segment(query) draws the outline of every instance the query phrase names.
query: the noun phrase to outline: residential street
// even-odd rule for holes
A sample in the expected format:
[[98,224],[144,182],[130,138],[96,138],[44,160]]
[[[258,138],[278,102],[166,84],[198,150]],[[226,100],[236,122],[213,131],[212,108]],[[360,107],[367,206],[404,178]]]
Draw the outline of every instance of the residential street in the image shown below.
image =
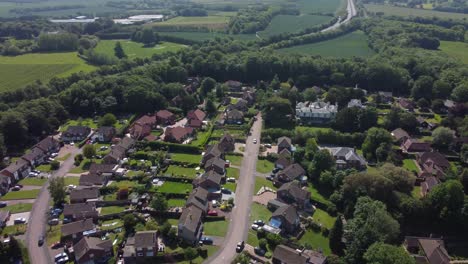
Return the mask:
[[[247,240],[247,237],[249,228],[250,210],[252,201],[255,182],[256,166],[259,151],[261,130],[262,128],[262,119],[260,113],[257,116],[257,121],[253,123],[251,136],[247,138],[244,156],[241,166],[239,179],[237,184],[235,206],[231,214],[231,221],[224,242],[217,253],[213,256],[207,259],[204,263],[211,263],[215,264],[220,263],[229,263],[236,257],[236,246],[238,242]],[[257,139],[258,143],[254,144],[252,139]]]
[[[43,186],[33,206],[28,222],[28,226],[26,234],[27,248],[28,246],[30,259],[32,264],[36,264],[53,263],[53,256],[50,256],[46,241],[42,247],[38,247],[38,239],[40,235],[45,235],[47,224],[47,214],[49,207],[50,194],[47,189],[48,185],[47,181]],[[81,149],[67,145],[63,148],[70,148],[71,155],[62,163],[60,168],[50,176],[52,177],[63,177],[73,166],[74,162],[74,158],[77,154],[81,153]]]

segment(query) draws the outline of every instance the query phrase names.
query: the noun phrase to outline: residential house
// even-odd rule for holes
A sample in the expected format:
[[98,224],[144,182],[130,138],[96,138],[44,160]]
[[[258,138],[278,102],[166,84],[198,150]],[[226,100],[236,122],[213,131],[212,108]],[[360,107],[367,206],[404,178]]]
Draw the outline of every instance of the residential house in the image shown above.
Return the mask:
[[30,173],[32,168],[31,167],[29,162],[21,158],[15,161],[14,161],[7,166],[7,167],[0,171],[0,175],[2,175],[10,177],[11,182],[14,183],[21,179],[25,177]]
[[240,111],[236,109],[234,109],[225,113],[225,123],[228,124],[242,124],[244,121],[244,114]]
[[98,188],[81,188],[79,189],[75,189],[70,192],[70,202],[71,204],[78,203],[84,203],[90,201],[96,200],[98,199],[100,195],[99,190]]
[[402,151],[405,152],[428,152],[431,150],[431,146],[430,143],[424,142],[422,142],[416,139],[410,138],[408,138],[401,146]]
[[278,245],[273,252],[272,261],[273,264],[327,264],[327,258],[321,253],[315,251],[309,250],[303,250],[303,251],[292,248],[285,245]]
[[183,142],[190,137],[194,135],[195,130],[191,127],[182,127],[179,126],[175,127],[167,127],[165,131],[164,137],[164,141],[169,142],[177,143],[181,143]]
[[400,107],[409,111],[414,111],[415,105],[415,103],[409,99],[405,98],[399,98],[397,101],[397,103]]
[[283,156],[280,156],[275,162],[275,168],[283,169],[291,165],[291,159]]
[[172,125],[175,123],[176,117],[173,113],[167,110],[161,110],[156,113],[157,121],[159,124],[164,125]]
[[245,90],[243,93],[242,98],[244,100],[247,102],[248,107],[250,107],[254,105],[256,97],[254,92],[249,90]]
[[287,206],[287,204],[282,202],[277,199],[270,199],[268,202],[267,207],[270,211],[274,211],[283,206]]
[[90,133],[91,133],[91,129],[89,127],[83,126],[69,126],[66,131],[63,132],[61,136],[61,140],[65,142],[82,141],[87,138]]
[[96,209],[95,203],[91,202],[87,202],[89,203],[85,203],[65,204],[64,207],[63,212],[64,218],[66,218],[72,221],[77,221],[87,219],[92,219],[97,222],[98,216],[98,212]]
[[450,257],[446,251],[444,241],[441,239],[435,238],[417,237],[405,236],[404,246],[407,251],[416,259],[416,263],[439,264],[450,264]]
[[286,205],[288,206],[283,206],[275,210],[272,214],[272,216],[270,221],[270,225],[274,227],[279,228],[284,232],[288,233],[293,234],[297,231],[300,225],[300,220],[299,215],[295,207],[291,205]]
[[94,134],[92,135],[92,139],[98,142],[111,142],[114,137],[116,134],[117,133],[115,128],[111,126],[103,126],[99,128],[98,128]]
[[10,217],[10,211],[6,210],[4,211],[0,211],[0,228],[2,228],[7,225],[6,224],[8,221]]
[[41,149],[37,147],[32,147],[34,148],[30,149],[28,153],[24,154],[21,158],[27,161],[32,168],[33,166],[33,168],[41,164],[45,161],[48,156],[46,152],[45,152]]
[[393,99],[393,95],[392,92],[388,92],[380,91],[379,90],[378,95],[380,98],[381,103],[387,103],[385,104],[392,103]]
[[206,113],[203,111],[199,109],[195,109],[197,110],[192,110],[187,113],[187,120],[194,119],[198,119],[196,120],[203,121],[206,117]]
[[71,223],[65,224],[61,226],[61,241],[79,241],[84,235],[93,233],[97,230],[94,224],[92,219],[82,219],[84,220],[76,221]]
[[196,129],[201,129],[203,126],[203,121],[202,121],[198,119],[188,119],[186,125],[188,127],[190,127]]
[[205,189],[201,187],[197,187],[191,192],[188,198],[185,207],[194,206],[198,208],[203,211],[203,215],[208,209],[208,191]]
[[93,163],[90,165],[89,172],[89,173],[98,174],[102,174],[109,177],[113,176],[113,175],[118,168],[118,165],[112,164],[101,164]]
[[334,104],[326,103],[319,100],[315,102],[301,102],[296,104],[296,118],[300,120],[302,123],[309,124],[323,124],[328,123],[333,120],[336,116],[338,109],[338,105]]
[[157,231],[140,231],[135,233],[134,240],[134,245],[137,257],[152,257],[156,255],[158,251],[158,240]]
[[446,171],[450,168],[450,164],[444,155],[438,152],[423,152],[417,154],[417,160],[418,164],[422,171],[419,176],[422,177],[435,176],[442,180]]
[[121,160],[125,158],[127,153],[133,148],[136,142],[135,140],[129,137],[123,137],[118,144],[113,147],[112,148],[110,152],[103,158],[103,163],[106,164],[118,164]]
[[222,152],[227,153],[234,152],[235,148],[235,140],[229,133],[225,133],[221,138],[218,144],[219,148]]
[[238,81],[230,80],[229,80],[224,83],[227,87],[230,92],[241,92],[242,90],[242,83]]
[[289,151],[290,152],[292,152],[293,145],[292,144],[291,138],[287,137],[280,137],[279,139],[278,137],[277,144],[278,149],[277,152],[278,154],[284,150],[285,149]]
[[285,203],[295,205],[299,209],[310,208],[310,201],[311,195],[309,191],[301,188],[300,184],[295,181],[283,184],[277,191],[277,199]]
[[234,105],[234,108],[238,110],[243,112],[247,112],[249,110],[249,106],[247,101],[243,99],[239,99]]
[[296,163],[294,163],[282,170],[278,173],[275,179],[275,184],[280,184],[293,181],[294,180],[298,180],[301,182],[305,181],[304,176],[306,175],[306,171],[302,168],[302,166]]
[[391,134],[395,141],[401,144],[402,143],[406,141],[406,140],[410,138],[409,134],[404,130],[401,128],[397,128],[391,132]]
[[118,167],[118,165],[112,164],[98,164],[92,163],[87,174],[83,174],[80,176],[79,183],[80,186],[106,185],[108,181],[113,175],[115,171]]
[[362,104],[361,100],[359,99],[352,99],[348,102],[347,106],[348,108],[355,107],[362,108],[366,108],[366,106]]
[[73,249],[75,257],[75,263],[82,264],[89,264],[106,263],[113,255],[113,246],[111,240],[103,240],[99,238],[93,237],[83,237],[80,241],[73,246]]
[[133,123],[129,130],[130,135],[131,134],[132,138],[138,139],[142,139],[147,136],[150,135],[151,131],[156,128],[157,124],[157,119],[156,115],[144,115],[137,120]]
[[290,159],[292,155],[291,151],[285,148],[284,148],[278,153],[278,157],[281,157]]
[[367,164],[366,160],[361,156],[357,154],[354,148],[344,147],[332,147],[328,148],[323,148],[329,150],[333,157],[334,157],[337,169],[345,169],[354,168],[359,170],[364,169],[366,168]]
[[178,227],[178,237],[189,243],[194,244],[198,242],[203,232],[202,217],[204,213],[201,209],[195,206],[192,205],[185,207],[182,211],[181,217],[179,218]]
[[427,195],[433,188],[434,187],[440,183],[439,179],[433,176],[425,177],[425,178],[423,182],[421,182],[421,194],[423,197]]
[[60,149],[60,142],[55,139],[51,136],[48,136],[35,145],[35,147],[39,148],[44,151],[47,155],[58,152]]
[[206,162],[204,168],[207,172],[212,170],[218,173],[218,174],[225,175],[225,171],[226,161],[218,157],[216,157],[211,159]]
[[221,149],[219,144],[215,144],[207,147],[203,155],[201,162],[202,165],[206,164],[207,161],[213,158],[220,157],[218,158],[224,159],[224,154],[222,150]]
[[215,192],[220,190],[223,177],[224,176],[218,173],[213,170],[206,172],[199,177],[195,179],[194,179],[192,183],[194,188],[199,187],[200,187],[209,191],[207,192]]
[[427,129],[432,130],[437,127],[437,125],[433,123],[428,121],[424,118],[420,116],[419,115],[416,119],[420,127],[420,129]]

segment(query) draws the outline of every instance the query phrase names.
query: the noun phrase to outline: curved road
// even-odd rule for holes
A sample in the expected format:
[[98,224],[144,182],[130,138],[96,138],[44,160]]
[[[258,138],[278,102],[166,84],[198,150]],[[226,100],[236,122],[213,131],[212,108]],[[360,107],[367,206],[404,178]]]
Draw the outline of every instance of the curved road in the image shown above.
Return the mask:
[[[224,263],[231,263],[237,254],[235,249],[238,242],[247,240],[248,230],[249,230],[250,212],[252,202],[255,183],[256,166],[259,150],[262,121],[261,114],[257,114],[257,119],[252,126],[251,135],[247,138],[246,145],[240,171],[240,176],[237,184],[235,200],[235,206],[231,214],[231,222],[223,243],[217,253],[206,260],[205,263],[211,263],[215,264]],[[252,139],[257,139],[258,143],[254,144]]]
[[[48,190],[49,182],[46,182],[43,186],[35,202],[31,211],[26,234],[26,241],[29,252],[30,260],[32,264],[36,264],[53,263],[53,259],[50,255],[47,245],[47,240],[42,247],[38,247],[38,239],[40,235],[45,235],[47,220],[47,214],[49,210],[49,205],[50,195]],[[53,177],[62,177],[73,167],[74,161],[74,157],[82,151],[82,150],[68,145],[64,147],[72,148],[70,157],[62,163],[59,169],[50,176]]]
[[321,31],[321,32],[325,32],[336,29],[342,25],[348,23],[353,17],[357,15],[357,13],[354,2],[353,0],[346,0],[348,1],[347,6],[347,15],[346,19],[339,21],[338,21],[333,25],[329,27],[322,30]]

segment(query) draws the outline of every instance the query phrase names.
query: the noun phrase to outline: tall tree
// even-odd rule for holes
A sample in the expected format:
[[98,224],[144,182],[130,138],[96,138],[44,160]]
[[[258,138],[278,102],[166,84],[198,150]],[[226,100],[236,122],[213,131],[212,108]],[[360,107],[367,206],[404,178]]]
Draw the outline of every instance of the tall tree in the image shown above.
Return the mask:
[[342,241],[343,233],[343,228],[342,217],[338,216],[329,234],[329,244],[330,248],[334,254],[341,255],[344,253],[344,245]]
[[54,177],[49,180],[49,185],[48,189],[53,200],[54,204],[58,205],[64,202],[66,196],[65,187],[65,182],[64,177]]
[[94,146],[95,145],[90,144],[86,144],[83,148],[83,155],[88,159],[93,159],[93,158],[96,154],[96,150]]
[[116,57],[120,59],[128,57],[127,56],[123,48],[120,41],[117,41],[114,48],[114,52]]
[[391,144],[392,140],[392,138],[390,134],[387,130],[380,128],[373,127],[367,131],[367,135],[362,146],[363,152],[366,158],[369,159],[373,160],[377,159],[377,152],[376,152],[379,147],[381,148],[386,145]]
[[160,212],[165,212],[168,208],[168,203],[166,197],[162,194],[158,193],[153,196],[153,199],[151,203],[151,207],[157,211]]
[[415,264],[415,259],[408,254],[401,246],[395,246],[378,242],[380,243],[375,243],[369,247],[364,255],[364,260],[365,258],[367,264]]
[[104,116],[100,118],[99,122],[99,126],[114,126],[114,125],[117,121],[117,119],[114,114],[110,113],[108,113],[104,115]]
[[454,131],[448,128],[444,127],[437,127],[432,133],[433,141],[433,145],[439,148],[445,149],[449,147],[449,146],[452,142],[454,138]]

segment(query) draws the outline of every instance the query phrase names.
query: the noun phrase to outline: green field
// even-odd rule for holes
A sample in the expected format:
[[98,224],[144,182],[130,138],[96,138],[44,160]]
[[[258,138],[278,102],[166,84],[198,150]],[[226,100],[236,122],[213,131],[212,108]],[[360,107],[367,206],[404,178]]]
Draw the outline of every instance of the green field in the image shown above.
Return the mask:
[[299,241],[302,244],[307,244],[311,245],[314,250],[322,250],[323,254],[325,255],[329,255],[331,254],[331,250],[329,246],[329,241],[328,237],[323,236],[321,233],[310,230],[307,230],[304,234]]
[[17,203],[19,204],[10,205],[0,209],[2,211],[10,211],[11,214],[25,212],[31,211],[33,204],[31,203]]
[[16,191],[9,192],[2,197],[1,200],[10,200],[29,199],[33,199],[37,197],[39,193],[40,189],[36,189],[34,190]]
[[329,21],[332,18],[328,16],[310,15],[302,15],[298,16],[288,15],[279,15],[274,17],[266,29],[262,31],[258,32],[260,37],[267,37],[284,33],[291,33],[298,32],[307,28],[313,27],[315,25],[319,25]]
[[128,58],[139,58],[150,57],[154,54],[158,54],[166,52],[175,52],[183,48],[184,45],[168,42],[162,42],[158,44],[153,47],[144,47],[144,44],[135,42],[128,40],[101,40],[98,44],[95,49],[97,52],[104,53],[110,56],[114,56],[114,51],[115,43],[119,41],[123,47],[124,51]]
[[367,38],[362,31],[356,31],[334,39],[321,42],[296,46],[280,49],[277,51],[284,53],[293,53],[305,55],[319,55],[323,57],[329,57],[348,58],[356,56],[359,57],[369,57],[375,53],[368,47],[367,42]]
[[343,3],[346,1],[340,0],[299,0],[297,3],[302,14],[307,14],[320,12],[323,13],[334,13],[343,7]]
[[188,183],[174,182],[165,181],[162,186],[158,188],[158,191],[162,193],[175,193],[182,194],[189,193],[192,189],[192,184]]
[[46,182],[47,182],[47,179],[35,178],[24,178],[26,179],[22,179],[19,183],[23,185],[41,186]]
[[405,16],[414,16],[425,17],[430,18],[435,17],[451,19],[468,19],[468,14],[457,13],[443,12],[431,10],[428,10],[412,8],[399,7],[387,5],[365,4],[366,9],[371,12],[382,12],[386,15]]
[[463,42],[445,41],[440,41],[440,49],[451,57],[458,59],[463,63],[468,64],[468,43]]
[[257,172],[262,173],[270,173],[274,168],[274,163],[265,159],[260,159],[257,161],[256,170]]
[[313,217],[314,221],[315,221],[321,224],[327,228],[330,229],[332,228],[335,222],[336,218],[329,215],[327,212],[317,208],[312,217]]
[[203,223],[204,229],[204,234],[207,235],[218,236],[222,237],[225,236],[226,233],[229,225],[229,222],[224,220],[220,221],[207,221]]
[[0,91],[13,90],[20,88],[39,80],[45,82],[56,76],[61,77],[69,75],[73,73],[82,71],[87,72],[94,70],[94,66],[89,65],[84,61],[78,57],[76,52],[65,52],[63,53],[35,53],[22,55],[13,57],[7,56],[0,56]]
[[101,208],[100,214],[102,215],[115,214],[123,212],[125,209],[125,207],[121,206],[109,206]]
[[197,170],[196,172],[195,168],[190,168],[172,165],[170,165],[167,169],[163,174],[163,175],[174,176],[182,176],[194,178],[196,174]]
[[223,33],[211,32],[161,32],[160,35],[163,35],[177,37],[186,39],[199,42],[207,40],[211,40],[217,38],[232,38],[236,40],[246,41],[250,41],[255,40],[257,39],[254,34],[245,34],[231,35]]
[[419,170],[416,164],[415,165],[415,161],[411,159],[404,159],[403,162],[403,168],[407,169],[408,171],[418,173],[419,171]]
[[171,153],[171,160],[179,162],[193,163],[197,164],[201,161],[201,157],[203,157],[199,154],[195,154],[179,153]]
[[181,26],[200,27],[212,29],[221,29],[225,28],[230,19],[229,16],[219,15],[214,16],[201,16],[187,17],[179,16],[175,17],[163,22],[155,22],[150,25],[156,27],[167,26]]
[[268,187],[274,190],[278,189],[277,188],[273,186],[273,182],[266,179],[267,178],[260,177],[256,177],[255,180],[255,186],[254,195],[256,195],[256,194],[263,186]]

